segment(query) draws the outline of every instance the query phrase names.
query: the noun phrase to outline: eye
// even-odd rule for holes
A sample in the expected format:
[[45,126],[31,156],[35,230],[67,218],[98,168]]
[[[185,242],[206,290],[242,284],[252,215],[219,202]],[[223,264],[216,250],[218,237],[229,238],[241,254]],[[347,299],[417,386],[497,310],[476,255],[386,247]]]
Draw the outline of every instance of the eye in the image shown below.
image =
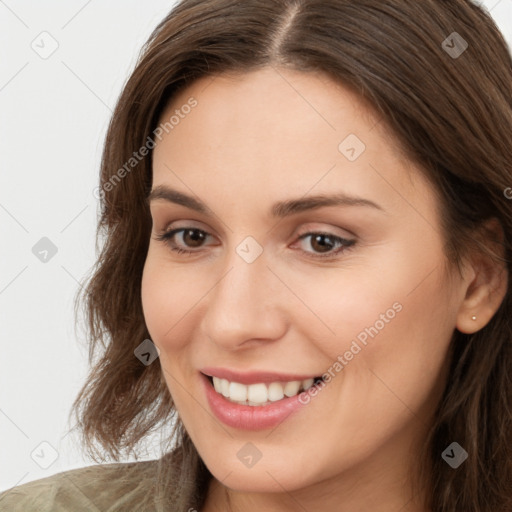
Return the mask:
[[178,228],[160,234],[155,237],[156,240],[161,241],[167,244],[171,250],[179,254],[191,254],[199,251],[189,250],[189,248],[196,249],[201,248],[205,240],[212,235],[198,228],[188,227],[184,228]]
[[[198,252],[205,244],[204,242],[213,236],[203,230],[193,227],[185,227],[171,230],[160,234],[155,237],[156,240],[163,242],[174,252],[178,254],[185,254],[190,255]],[[314,258],[333,258],[345,251],[355,244],[355,240],[349,240],[330,233],[318,232],[310,232],[304,234],[299,237],[299,242],[310,239],[309,244],[313,251],[303,250]]]
[[312,232],[301,235],[298,240],[303,241],[310,238],[309,245],[313,248],[313,252],[304,250],[316,258],[331,258],[335,257],[340,253],[345,251],[355,244],[355,240],[349,240],[330,233],[316,232]]

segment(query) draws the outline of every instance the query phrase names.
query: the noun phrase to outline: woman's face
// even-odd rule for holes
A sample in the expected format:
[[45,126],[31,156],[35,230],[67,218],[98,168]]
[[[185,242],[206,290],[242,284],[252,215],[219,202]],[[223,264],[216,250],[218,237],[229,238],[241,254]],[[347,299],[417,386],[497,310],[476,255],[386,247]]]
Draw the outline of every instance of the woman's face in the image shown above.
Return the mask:
[[[421,444],[446,377],[446,356],[464,291],[455,273],[448,274],[433,188],[413,165],[403,160],[385,127],[354,95],[322,75],[266,68],[237,77],[202,78],[176,96],[162,117],[162,123],[175,116],[154,149],[151,209],[153,229],[142,281],[143,310],[151,338],[158,348],[164,377],[188,433],[210,471],[229,488],[251,492],[281,492],[302,489],[322,483],[372,479],[373,487],[400,488],[415,451]],[[315,376],[325,380],[297,395]],[[205,375],[216,377],[219,394]],[[253,405],[233,404],[248,397]],[[156,238],[174,230],[172,237]],[[192,252],[179,254],[173,248]]]

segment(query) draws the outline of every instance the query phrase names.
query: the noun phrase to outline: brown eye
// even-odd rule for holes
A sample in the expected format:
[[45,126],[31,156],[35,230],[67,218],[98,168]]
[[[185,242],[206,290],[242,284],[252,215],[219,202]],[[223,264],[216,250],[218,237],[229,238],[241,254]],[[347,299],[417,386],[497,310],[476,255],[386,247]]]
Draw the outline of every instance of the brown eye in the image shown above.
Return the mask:
[[336,245],[330,240],[331,236],[321,234],[317,234],[312,237],[311,242],[311,247],[317,252],[321,253],[330,251]]
[[346,250],[350,247],[355,244],[355,240],[348,240],[332,234],[326,233],[306,233],[298,238],[302,241],[308,239],[310,240],[309,245],[313,250],[308,250],[304,248],[304,252],[308,253],[314,257],[335,257],[340,253]]
[[156,239],[163,242],[173,251],[180,254],[190,254],[200,251],[192,249],[199,249],[203,246],[205,241],[208,237],[212,237],[210,234],[197,228],[178,228],[156,236]]
[[200,247],[202,243],[205,239],[205,233],[197,229],[187,229],[183,231],[182,239],[186,246],[191,247]]

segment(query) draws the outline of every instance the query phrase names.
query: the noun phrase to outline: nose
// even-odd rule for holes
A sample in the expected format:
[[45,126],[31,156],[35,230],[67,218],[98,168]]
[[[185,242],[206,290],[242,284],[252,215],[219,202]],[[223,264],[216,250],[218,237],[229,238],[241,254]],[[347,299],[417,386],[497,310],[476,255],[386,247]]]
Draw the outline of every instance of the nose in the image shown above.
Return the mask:
[[235,350],[278,339],[284,335],[287,325],[285,308],[286,300],[284,293],[286,289],[273,272],[268,268],[264,253],[252,263],[247,263],[234,252],[233,256],[229,258],[217,283],[208,294],[201,323],[202,333],[220,347],[229,350]]

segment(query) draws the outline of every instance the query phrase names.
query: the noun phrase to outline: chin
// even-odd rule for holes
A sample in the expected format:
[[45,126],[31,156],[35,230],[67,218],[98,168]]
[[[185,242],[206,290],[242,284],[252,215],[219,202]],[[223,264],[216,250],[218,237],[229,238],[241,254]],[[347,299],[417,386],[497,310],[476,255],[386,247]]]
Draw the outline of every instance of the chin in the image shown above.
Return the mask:
[[305,473],[304,461],[294,461],[281,457],[263,462],[263,458],[251,467],[245,467],[238,459],[220,462],[218,458],[211,464],[205,462],[212,475],[225,486],[234,491],[248,493],[282,493],[284,489],[290,492],[312,485],[312,475]]

